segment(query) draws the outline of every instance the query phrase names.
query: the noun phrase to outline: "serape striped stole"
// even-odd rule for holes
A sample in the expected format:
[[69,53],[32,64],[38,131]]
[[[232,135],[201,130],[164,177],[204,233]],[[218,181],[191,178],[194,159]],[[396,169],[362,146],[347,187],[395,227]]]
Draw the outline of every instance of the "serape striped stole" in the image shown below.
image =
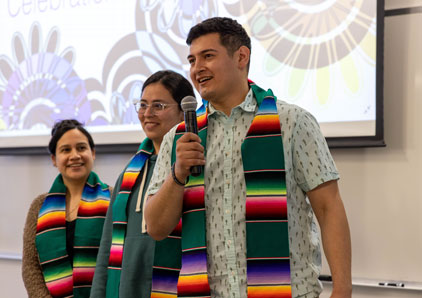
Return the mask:
[[[189,181],[185,187],[183,203],[182,218],[174,230],[166,239],[156,242],[154,264],[153,268],[152,289],[151,298],[158,298],[183,297],[210,297],[210,291],[207,274],[207,258],[206,245],[205,222],[204,185],[204,170],[199,177],[190,176]],[[198,133],[202,140],[202,145],[206,148],[206,136],[207,114],[198,117]],[[182,136],[185,131],[185,124],[183,121],[177,128],[174,143]],[[186,221],[191,222],[193,225],[183,226],[183,231],[184,235],[181,239],[182,225]],[[173,146],[172,155],[172,162],[175,162],[175,149]]]
[[[291,296],[290,257],[289,249],[287,211],[287,198],[284,161],[284,155],[279,118],[274,97],[271,90],[266,91],[256,86],[253,82],[249,82],[258,103],[258,109],[242,145],[242,157],[246,186],[247,278],[247,292],[249,298],[287,298]],[[175,242],[172,249],[162,241],[157,243],[160,247],[156,251],[155,264],[160,264],[160,268],[154,267],[152,297],[210,297],[210,291],[207,272],[206,231],[204,193],[204,182],[203,171],[201,176],[197,177],[189,176],[189,182],[185,188],[182,219],[183,224],[181,245],[182,250],[180,275],[177,281],[178,266],[177,261],[173,260],[166,260],[166,254],[176,246]],[[207,113],[198,117],[198,131],[202,141],[202,145],[206,148],[207,129]],[[177,129],[173,146],[172,162],[175,162],[175,143],[185,130],[184,123],[180,123]],[[161,276],[166,282],[166,287],[156,288],[154,285]],[[171,252],[172,257],[180,258],[177,253]],[[164,278],[172,273],[172,278]],[[172,266],[165,265],[172,262]]]
[[287,197],[284,154],[279,117],[277,112],[276,99],[270,89],[266,92],[250,82],[250,86],[254,92],[259,107],[242,145],[242,156],[246,186],[246,214],[247,278],[248,285],[247,290],[249,298],[265,298],[269,297],[286,298],[291,296],[290,256],[288,230],[287,203]]
[[123,175],[122,182],[115,200],[112,206],[112,218],[113,222],[112,233],[112,242],[110,250],[108,270],[107,274],[106,297],[119,297],[119,291],[123,254],[127,223],[127,208],[128,200],[134,185],[146,162],[150,158],[154,151],[153,143],[150,139],[146,138],[141,144],[138,150],[129,163]]
[[66,188],[60,173],[56,178],[40,209],[37,224],[36,245],[45,282],[52,297],[89,297],[96,263],[96,259],[104,222],[110,199],[110,192],[108,186],[100,181],[99,177],[95,173],[91,172],[85,185],[79,206],[75,229],[73,266],[66,250]]

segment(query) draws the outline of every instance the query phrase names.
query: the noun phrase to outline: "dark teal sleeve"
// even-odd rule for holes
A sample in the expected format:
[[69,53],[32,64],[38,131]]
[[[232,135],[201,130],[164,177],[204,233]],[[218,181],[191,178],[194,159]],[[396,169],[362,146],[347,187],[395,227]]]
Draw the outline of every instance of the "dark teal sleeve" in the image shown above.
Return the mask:
[[112,206],[120,189],[120,187],[123,177],[123,172],[117,180],[112,194],[109,206],[104,224],[100,245],[97,257],[96,266],[95,272],[92,285],[90,297],[93,298],[102,298],[106,297],[107,274],[107,270],[112,239]]

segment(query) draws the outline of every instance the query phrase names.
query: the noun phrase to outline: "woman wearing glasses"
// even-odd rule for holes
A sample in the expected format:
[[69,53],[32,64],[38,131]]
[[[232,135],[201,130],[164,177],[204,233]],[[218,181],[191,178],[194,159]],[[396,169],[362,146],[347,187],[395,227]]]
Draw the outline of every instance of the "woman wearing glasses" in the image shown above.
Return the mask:
[[145,202],[145,196],[162,140],[167,131],[183,120],[183,113],[180,106],[181,100],[186,96],[194,96],[193,88],[187,79],[173,71],[166,70],[154,73],[145,82],[142,87],[142,93],[140,101],[135,103],[135,108],[144,131],[147,137],[142,143],[137,152],[117,180],[104,226],[90,298],[119,297],[150,297],[151,289],[152,268],[154,256],[155,241],[147,234],[143,215]]

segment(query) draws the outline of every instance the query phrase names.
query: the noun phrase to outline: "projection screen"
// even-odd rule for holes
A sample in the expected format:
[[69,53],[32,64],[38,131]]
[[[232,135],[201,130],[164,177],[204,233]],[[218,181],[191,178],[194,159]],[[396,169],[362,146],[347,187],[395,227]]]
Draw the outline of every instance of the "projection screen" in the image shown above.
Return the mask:
[[185,42],[188,31],[195,24],[209,17],[225,16],[237,19],[245,28],[252,38],[252,52],[249,78],[264,88],[271,88],[278,98],[298,105],[310,111],[316,118],[329,142],[334,146],[383,146],[382,115],[382,75],[383,1],[307,0],[244,1],[228,0],[217,1],[99,0],[8,0],[0,2],[0,149],[11,154],[23,148],[28,152],[47,145],[52,124],[59,119],[74,118],[85,124],[98,145],[111,145],[118,151],[137,146],[144,136],[132,102],[140,97],[140,87],[149,75],[161,69],[172,69],[189,78],[188,48]]

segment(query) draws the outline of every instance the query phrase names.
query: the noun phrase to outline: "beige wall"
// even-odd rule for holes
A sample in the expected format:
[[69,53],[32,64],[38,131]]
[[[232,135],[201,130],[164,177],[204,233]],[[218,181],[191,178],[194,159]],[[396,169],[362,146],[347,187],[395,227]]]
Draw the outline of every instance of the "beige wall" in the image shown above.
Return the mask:
[[[422,259],[420,255],[422,248],[422,192],[420,187],[422,164],[422,116],[422,55],[422,13],[385,17],[384,107],[386,148],[336,149],[332,152],[342,177],[340,183],[342,195],[347,211],[351,228],[353,256],[353,277],[386,280],[422,281]],[[354,297],[362,298],[371,297],[422,297],[422,292],[363,287],[354,287]],[[386,2],[386,7],[397,8],[398,1]],[[329,297],[330,287],[328,285],[322,297]],[[419,1],[413,1],[413,5]]]
[[[332,152],[342,177],[340,185],[351,227],[353,250],[353,277],[386,278],[408,280],[418,277],[422,282],[422,258],[416,258],[422,249],[422,194],[420,189],[422,164],[422,119],[421,115],[422,71],[422,13],[407,15],[387,17],[385,25],[385,134],[387,148],[336,149]],[[0,183],[2,208],[0,208],[0,252],[21,252],[21,233],[28,206],[36,195],[47,190],[56,172],[47,156],[0,156]],[[20,261],[0,260],[0,281],[1,297],[26,297],[20,274]],[[96,170],[105,181],[112,184],[130,155],[108,154],[97,156]],[[380,288],[354,287],[354,298],[377,297],[421,297],[420,292],[410,291],[387,290]],[[422,5],[422,1],[408,1],[386,0],[386,9]],[[323,297],[329,297],[330,286],[323,292]]]

